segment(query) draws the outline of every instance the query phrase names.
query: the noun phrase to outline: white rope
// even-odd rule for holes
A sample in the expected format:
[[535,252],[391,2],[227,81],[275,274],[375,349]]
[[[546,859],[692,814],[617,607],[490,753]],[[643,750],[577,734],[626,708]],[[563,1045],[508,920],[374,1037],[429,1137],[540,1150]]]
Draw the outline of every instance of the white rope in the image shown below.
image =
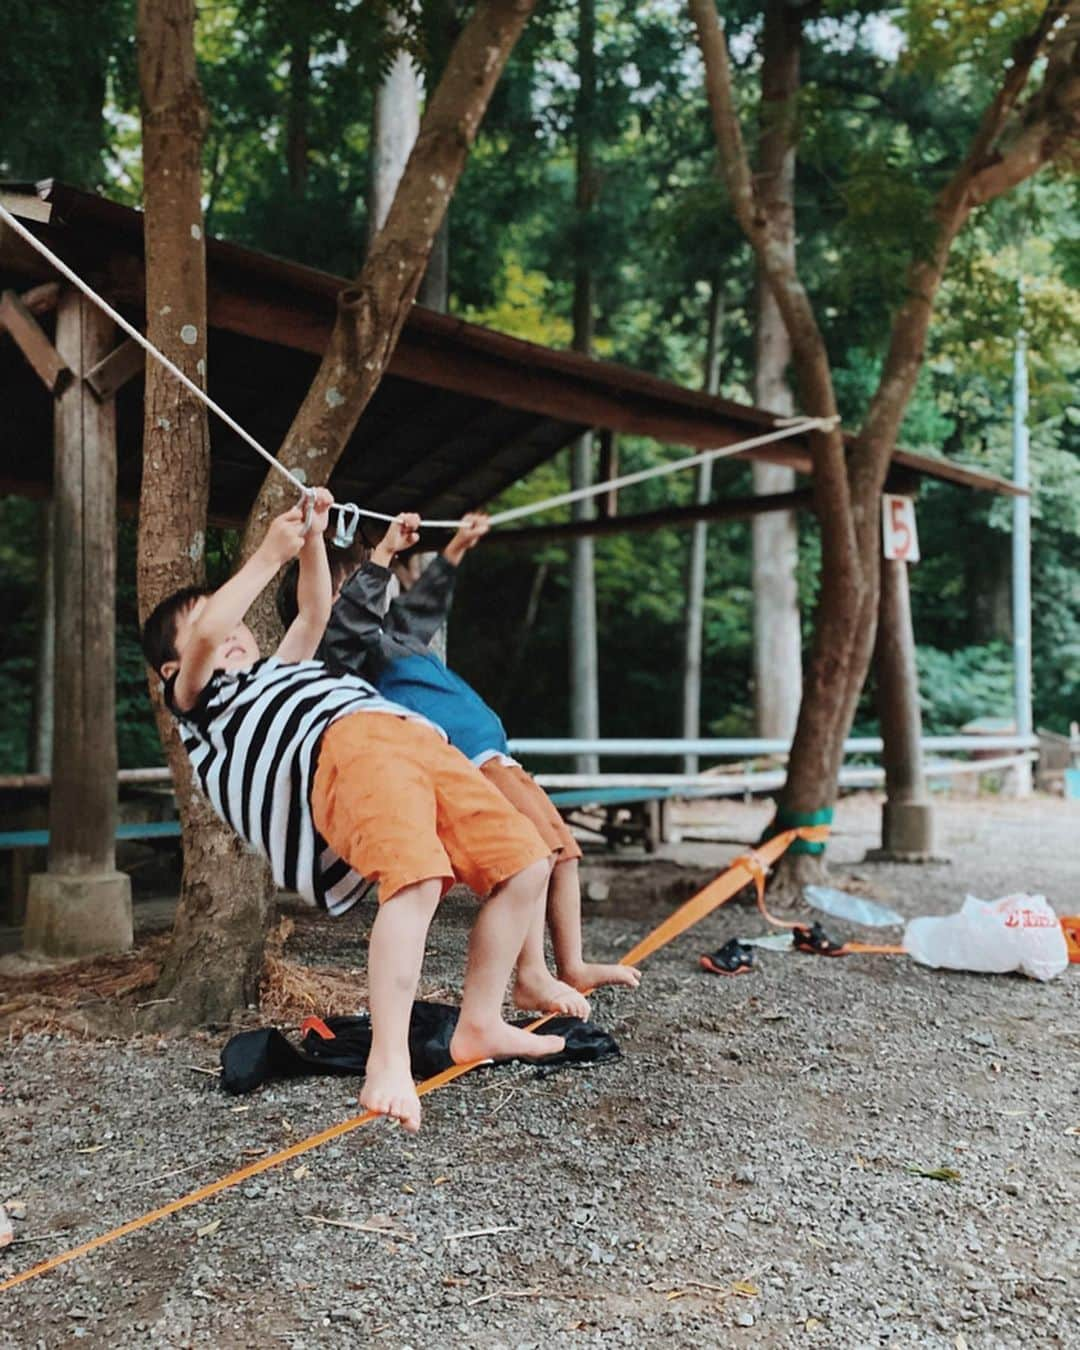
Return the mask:
[[503,511],[490,516],[492,526],[502,524],[550,509],[557,506],[599,495],[627,486],[735,455],[749,449],[797,435],[809,430],[828,430],[837,422],[837,418],[804,417],[795,419],[784,419],[786,424],[774,430],[721,448],[703,451],[693,456],[654,466],[582,488],[566,492],[541,501]]
[[107,302],[86,282],[37,238],[0,203],[0,217],[26,242],[39,252],[49,263],[107,315],[133,340],[172,374],[246,443],[292,483],[302,495],[309,494],[310,489],[215,402],[192,380]]
[[[227,413],[203,390],[4,207],[0,203],[0,218],[111,319],[124,332],[175,377],[199,400],[263,459],[292,483],[306,503],[309,519],[312,490]],[[814,430],[829,430],[839,418],[796,417],[776,419],[776,429],[722,448],[704,451],[690,457],[655,466],[494,514],[490,519],[493,526],[524,518],[569,503],[731,456],[756,447]],[[354,514],[370,519],[391,523],[395,516],[344,503],[336,505],[342,519]],[[421,527],[455,529],[462,525],[462,520],[422,519]]]

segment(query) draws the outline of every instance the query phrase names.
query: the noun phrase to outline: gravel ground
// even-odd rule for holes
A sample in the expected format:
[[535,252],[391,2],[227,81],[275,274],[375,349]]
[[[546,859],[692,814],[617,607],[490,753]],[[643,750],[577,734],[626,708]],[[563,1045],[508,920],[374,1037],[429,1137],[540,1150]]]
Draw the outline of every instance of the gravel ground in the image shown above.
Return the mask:
[[[520,1066],[480,1072],[428,1099],[423,1131],[413,1139],[384,1124],[362,1130],[0,1297],[0,1345],[189,1346],[601,1347],[656,1342],[680,1346],[1080,1346],[1080,1073],[1080,979],[1074,970],[1052,983],[932,972],[903,959],[764,954],[754,975],[725,981],[698,972],[697,953],[761,929],[752,911],[727,907],[649,961],[641,993],[600,994],[593,1015],[621,1040],[622,1061],[540,1079]],[[0,1274],[11,1273],[353,1113],[354,1086],[342,1078],[278,1084],[240,1102],[223,1096],[202,1069],[215,1065],[220,1036],[100,1044],[36,1035],[0,1051],[0,1198],[25,1202],[14,1245],[0,1252]],[[876,834],[878,805],[862,797],[840,808],[833,859],[906,914],[955,910],[967,889],[988,898],[1017,889],[1043,890],[1060,913],[1080,912],[1078,808],[1060,801],[942,803],[939,820],[951,863],[914,868],[857,862]],[[610,900],[587,907],[591,952],[615,957],[689,891],[697,867],[717,868],[737,850],[729,844],[682,843],[658,863],[617,864]],[[371,914],[301,924],[298,946],[313,959],[352,963]],[[452,901],[436,921],[425,986],[457,983],[470,909]],[[751,838],[764,809],[724,804],[694,813],[733,838]],[[910,1168],[953,1170],[953,1182],[915,1175]]]

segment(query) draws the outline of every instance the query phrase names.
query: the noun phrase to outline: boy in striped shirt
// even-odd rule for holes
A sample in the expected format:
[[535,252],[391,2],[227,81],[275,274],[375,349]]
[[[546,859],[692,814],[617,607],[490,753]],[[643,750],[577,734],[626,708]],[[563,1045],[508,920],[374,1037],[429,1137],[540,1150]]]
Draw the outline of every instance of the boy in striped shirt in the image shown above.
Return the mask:
[[[165,702],[177,719],[197,781],[223,819],[270,862],[277,883],[341,913],[362,893],[364,877],[378,882],[380,906],[369,943],[369,994],[373,1039],[360,1104],[417,1130],[421,1114],[408,1052],[408,1028],[429,926],[440,899],[456,878],[488,897],[473,926],[459,1019],[450,1052],[458,1064],[486,1058],[542,1057],[562,1050],[562,1037],[529,1034],[502,1021],[501,1008],[507,982],[546,885],[551,852],[535,831],[428,721],[390,702],[359,677],[333,675],[314,656],[329,617],[333,593],[323,537],[332,497],[319,489],[308,532],[299,506],[277,516],[253,556],[216,592],[188,588],[160,602],[143,627],[143,653],[165,682]],[[273,658],[264,661],[243,616],[285,563],[299,557],[299,611]]]
[[[331,573],[335,586],[335,601],[319,655],[333,671],[364,676],[385,696],[433,722],[517,811],[531,821],[552,852],[553,866],[545,906],[538,910],[517,965],[513,996],[518,1007],[582,1016],[583,994],[605,984],[637,988],[641,973],[627,965],[586,962],[583,953],[579,864],[582,850],[545,792],[511,755],[500,718],[474,690],[430,650],[430,644],[448,616],[458,570],[467,553],[489,532],[489,517],[478,513],[468,514],[449,544],[430,564],[408,592],[390,600],[391,566],[397,554],[419,542],[420,516],[401,512],[358,568],[356,560],[340,550],[331,550]],[[286,626],[297,616],[296,565],[287,568],[277,594],[278,614]],[[548,970],[543,946],[546,916],[559,979]]]

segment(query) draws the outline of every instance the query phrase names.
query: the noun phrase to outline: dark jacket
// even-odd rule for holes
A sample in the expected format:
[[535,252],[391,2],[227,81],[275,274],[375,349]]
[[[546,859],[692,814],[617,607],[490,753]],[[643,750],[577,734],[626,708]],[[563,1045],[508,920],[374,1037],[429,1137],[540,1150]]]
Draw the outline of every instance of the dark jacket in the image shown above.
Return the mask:
[[428,718],[445,731],[451,743],[473,760],[508,751],[506,735],[498,716],[465,681],[448,669],[428,647],[449,613],[457,569],[441,555],[434,559],[409,591],[398,596],[384,611],[386,591],[391,577],[390,570],[368,561],[345,583],[335,605],[318,655],[333,669],[365,677],[388,698]]

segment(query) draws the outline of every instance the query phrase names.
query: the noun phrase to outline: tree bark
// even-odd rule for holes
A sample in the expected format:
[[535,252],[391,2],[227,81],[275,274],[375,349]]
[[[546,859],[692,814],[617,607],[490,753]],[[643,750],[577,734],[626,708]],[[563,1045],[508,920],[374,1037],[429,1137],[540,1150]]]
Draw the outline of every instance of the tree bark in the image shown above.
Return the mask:
[[[682,734],[685,739],[699,738],[701,731],[701,687],[704,629],[704,607],[707,567],[708,522],[703,519],[695,522],[691,531],[686,587],[687,594],[684,633],[683,698]],[[703,388],[710,394],[718,394],[720,387],[720,357],[724,318],[724,282],[718,271],[712,280],[708,310],[706,344],[703,366]],[[707,461],[698,468],[695,497],[696,503],[703,506],[710,501],[712,490],[712,463]],[[683,772],[689,776],[699,772],[699,758],[695,753],[683,756]]]
[[309,125],[311,74],[310,63],[310,36],[303,21],[304,7],[297,7],[295,27],[290,39],[289,52],[289,89],[286,120],[286,165],[290,193],[295,200],[302,201],[306,195],[309,170]]
[[[535,5],[535,0],[481,0],[455,45],[443,75],[426,108],[415,145],[384,224],[372,244],[357,280],[339,296],[337,318],[317,373],[279,451],[280,461],[309,484],[326,483],[389,361],[417,291],[433,241],[455,189],[495,85],[509,55]],[[271,518],[289,505],[295,494],[282,476],[270,470],[249,515],[244,536],[245,557],[261,539]]]
[[[843,748],[873,650],[879,591],[879,502],[896,438],[921,366],[934,302],[953,241],[974,206],[999,195],[1043,165],[1080,133],[1080,9],[1075,0],[1058,0],[1048,6],[1033,31],[1014,46],[1012,60],[962,162],[935,201],[933,242],[923,255],[914,256],[908,271],[908,297],[894,316],[883,371],[863,425],[847,458],[839,430],[813,437],[814,501],[821,531],[823,584],[787,781],[778,806],[782,816],[815,811],[834,804]],[[734,102],[726,41],[712,0],[688,0],[705,61],[707,94],[732,207],[773,293],[789,335],[802,406],[809,415],[833,416],[836,408],[828,357],[809,299],[750,173]],[[1016,117],[1018,103],[1038,57],[1047,57],[1043,85]],[[797,857],[792,870],[797,874],[813,862]]]
[[[419,133],[423,83],[419,70],[407,52],[398,51],[389,71],[376,90],[372,128],[372,168],[368,198],[368,238],[369,248],[383,227]],[[390,33],[394,35],[401,33],[403,23],[400,14],[392,11],[386,20]]]
[[[194,0],[139,0],[137,23],[138,63],[142,114],[147,337],[193,380],[206,384],[206,284],[201,193],[201,150],[207,115],[194,64]],[[272,894],[268,871],[215,816],[204,798],[193,789],[188,762],[171,717],[162,707],[156,674],[149,680],[159,729],[176,788],[183,833],[184,869],[177,923],[156,994],[174,1001],[157,1009],[159,1021],[184,1025],[227,1020],[235,1008],[257,1000],[262,950]],[[143,468],[140,502],[137,569],[140,618],[144,618],[159,600],[182,586],[203,583],[210,451],[206,408],[156,362],[148,361],[145,374]]]
[[[756,733],[771,739],[793,736],[801,695],[801,633],[797,586],[798,528],[794,511],[757,516],[752,523],[754,693]],[[770,217],[778,245],[795,268],[795,223],[794,190],[797,132],[797,108],[804,9],[781,0],[768,0],[764,15],[757,187],[762,207]],[[759,278],[756,295],[754,399],[757,406],[784,417],[794,413],[794,403],[786,372],[791,359],[791,343],[772,289]],[[754,461],[752,471],[755,494],[764,495],[794,491],[796,474],[790,468]]]
[[[424,82],[420,72],[408,53],[402,52],[396,56],[390,71],[376,93],[372,134],[373,146],[373,167],[368,204],[369,246],[384,223],[419,132]],[[444,216],[435,237],[417,296],[419,303],[443,313],[448,304],[448,216]],[[416,552],[404,565],[415,583],[438,555],[435,551]],[[444,622],[428,643],[432,652],[445,663],[447,658],[448,622]],[[398,34],[404,27],[400,12],[392,12],[388,19],[390,31]]]

